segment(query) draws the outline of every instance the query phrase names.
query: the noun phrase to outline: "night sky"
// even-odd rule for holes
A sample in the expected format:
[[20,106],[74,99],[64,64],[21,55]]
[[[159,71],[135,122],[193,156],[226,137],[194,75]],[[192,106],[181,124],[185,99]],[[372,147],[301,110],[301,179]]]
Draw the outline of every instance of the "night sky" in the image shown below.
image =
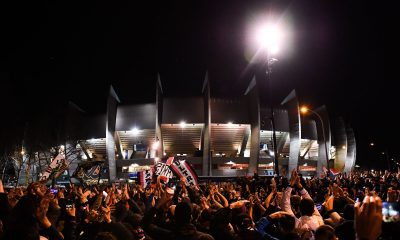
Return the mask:
[[[273,99],[275,103],[280,102],[292,89],[296,89],[301,101],[313,108],[325,104],[332,118],[340,116],[354,128],[357,141],[357,164],[374,166],[386,166],[386,162],[380,153],[387,148],[391,157],[399,159],[400,153],[396,148],[395,136],[400,134],[395,115],[400,114],[399,108],[395,107],[395,86],[385,75],[384,49],[385,45],[384,18],[380,8],[374,1],[352,0],[313,1],[307,0],[288,1],[284,0],[268,1],[243,0],[239,1],[186,0],[182,1],[161,1],[143,5],[135,1],[110,1],[87,3],[83,1],[72,3],[68,1],[32,1],[23,5],[19,3],[0,2],[1,30],[1,90],[2,121],[0,143],[4,146],[18,140],[26,126],[41,129],[40,134],[46,136],[58,126],[51,120],[60,117],[57,109],[70,99],[90,114],[104,112],[108,87],[112,83],[123,103],[145,102],[154,101],[155,81],[159,72],[166,96],[183,96],[200,95],[205,72],[209,72],[213,97],[236,97],[243,94],[252,76],[259,68],[248,61],[248,31],[263,16],[273,13],[288,25],[288,31],[292,37],[288,46],[282,46],[283,51],[274,69],[272,80]],[[372,140],[375,144],[374,149],[368,146]]]

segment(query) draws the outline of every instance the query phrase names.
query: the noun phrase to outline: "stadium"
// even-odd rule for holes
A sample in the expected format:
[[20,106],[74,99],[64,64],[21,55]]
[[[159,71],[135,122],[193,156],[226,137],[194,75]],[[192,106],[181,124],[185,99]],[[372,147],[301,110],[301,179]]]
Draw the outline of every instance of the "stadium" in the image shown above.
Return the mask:
[[[72,171],[79,163],[93,160],[105,162],[108,181],[135,178],[138,172],[151,167],[165,157],[177,156],[189,162],[200,177],[230,177],[250,175],[256,172],[261,176],[275,174],[274,169],[278,170],[280,175],[288,175],[292,169],[296,169],[305,176],[320,176],[329,164],[330,172],[349,172],[354,168],[356,157],[356,144],[353,130],[340,117],[331,121],[326,107],[322,106],[304,115],[300,110],[301,105],[294,89],[281,102],[279,106],[273,106],[274,125],[271,120],[271,108],[261,103],[255,77],[250,83],[243,95],[233,99],[214,98],[210,93],[210,85],[206,75],[201,91],[203,96],[179,98],[164,97],[163,87],[159,77],[155,87],[155,102],[128,105],[121,103],[117,93],[111,85],[107,102],[107,112],[101,115],[90,116],[73,103],[70,104],[67,116],[67,148],[75,148],[74,157],[79,160],[71,164]],[[274,131],[276,138],[276,156],[277,168],[274,165]]]

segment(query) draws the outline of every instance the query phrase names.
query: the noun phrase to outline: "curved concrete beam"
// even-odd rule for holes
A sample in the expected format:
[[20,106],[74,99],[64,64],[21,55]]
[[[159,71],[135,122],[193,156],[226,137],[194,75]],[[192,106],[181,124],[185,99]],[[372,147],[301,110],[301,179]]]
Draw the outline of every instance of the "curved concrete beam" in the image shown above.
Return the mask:
[[[323,172],[323,167],[324,167],[328,168],[327,163],[327,159],[329,160],[331,156],[330,157],[331,139],[331,135],[329,115],[327,110],[325,106],[322,106],[318,108],[314,110],[314,111],[318,113],[322,120],[322,123],[318,116],[314,114],[310,114],[310,118],[311,117],[315,120],[317,129],[318,141],[318,145],[319,147],[318,152],[317,175],[318,176],[320,176]],[[326,152],[328,152],[328,156],[326,156]],[[323,128],[321,127],[324,127],[324,131],[322,130]],[[324,140],[324,136],[325,134],[325,138]]]
[[107,106],[107,111],[106,134],[106,153],[108,161],[109,179],[110,183],[116,180],[116,170],[115,147],[115,131],[116,121],[117,109],[117,105],[120,101],[113,87],[111,86],[110,85],[109,97],[108,95]]
[[333,130],[335,143],[336,150],[335,157],[334,165],[334,169],[338,170],[343,171],[345,167],[345,163],[347,158],[347,148],[348,150],[347,141],[347,136],[346,129],[344,121],[340,116],[335,122]]
[[345,168],[344,170],[347,174],[351,172],[354,168],[356,159],[356,142],[353,130],[351,127],[347,127],[346,129],[347,135],[347,155],[345,164]]
[[289,177],[292,170],[297,168],[300,155],[301,139],[301,122],[299,104],[297,96],[294,89],[283,101],[281,104],[287,109],[289,122],[289,131],[290,145],[289,158],[287,176]]

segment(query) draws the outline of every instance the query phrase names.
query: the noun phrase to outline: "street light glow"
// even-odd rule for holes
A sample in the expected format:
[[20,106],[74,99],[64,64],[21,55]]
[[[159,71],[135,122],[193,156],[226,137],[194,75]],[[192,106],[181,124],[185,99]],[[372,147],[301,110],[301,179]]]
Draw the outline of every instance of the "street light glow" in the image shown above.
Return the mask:
[[274,25],[269,24],[265,24],[260,27],[256,33],[256,38],[257,42],[261,48],[266,49],[272,54],[276,54],[277,53],[279,49],[279,45],[282,41],[282,33],[278,27]]
[[183,128],[185,127],[186,123],[185,121],[181,121],[180,123],[180,127]]
[[306,107],[304,106],[300,108],[301,113],[307,113],[309,109]]

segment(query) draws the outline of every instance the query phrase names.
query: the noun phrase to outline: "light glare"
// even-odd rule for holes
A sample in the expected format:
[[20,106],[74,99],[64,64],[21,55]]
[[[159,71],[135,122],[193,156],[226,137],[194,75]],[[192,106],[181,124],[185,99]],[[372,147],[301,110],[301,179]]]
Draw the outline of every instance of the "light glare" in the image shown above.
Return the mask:
[[181,121],[180,123],[180,127],[183,128],[185,127],[186,123],[185,121]]
[[155,141],[157,142],[154,142],[152,146],[153,150],[154,150],[158,149],[159,145],[159,141]]
[[306,113],[308,110],[308,108],[304,106],[303,107],[302,106],[300,110],[302,113]]
[[131,130],[133,135],[137,135],[139,132],[138,128],[134,127],[136,128],[134,128]]
[[273,54],[277,53],[278,49],[282,39],[282,34],[277,26],[269,25],[264,25],[259,28],[259,29],[256,34],[256,39],[258,43],[261,48],[265,48],[271,52],[271,54]]

